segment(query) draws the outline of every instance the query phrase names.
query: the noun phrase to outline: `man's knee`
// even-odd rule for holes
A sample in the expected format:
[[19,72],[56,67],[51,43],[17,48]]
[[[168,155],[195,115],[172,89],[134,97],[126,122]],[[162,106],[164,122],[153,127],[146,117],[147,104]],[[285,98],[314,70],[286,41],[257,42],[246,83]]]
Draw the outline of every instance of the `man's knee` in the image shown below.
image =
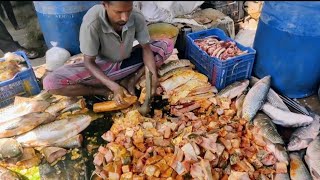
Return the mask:
[[43,89],[49,91],[53,91],[51,90],[57,89],[58,78],[54,75],[56,74],[51,73],[47,74],[44,78],[42,84],[43,82]]

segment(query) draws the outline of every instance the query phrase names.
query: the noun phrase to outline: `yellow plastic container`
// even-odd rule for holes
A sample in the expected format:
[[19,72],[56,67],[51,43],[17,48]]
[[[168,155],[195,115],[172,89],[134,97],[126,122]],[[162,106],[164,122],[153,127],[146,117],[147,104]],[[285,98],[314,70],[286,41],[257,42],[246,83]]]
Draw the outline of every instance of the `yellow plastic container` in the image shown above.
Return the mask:
[[176,43],[177,37],[179,33],[179,28],[169,23],[165,23],[161,22],[162,23],[153,23],[148,25],[149,35],[150,33],[150,38],[153,40],[159,40],[164,38],[168,38],[172,40],[173,40],[174,44]]

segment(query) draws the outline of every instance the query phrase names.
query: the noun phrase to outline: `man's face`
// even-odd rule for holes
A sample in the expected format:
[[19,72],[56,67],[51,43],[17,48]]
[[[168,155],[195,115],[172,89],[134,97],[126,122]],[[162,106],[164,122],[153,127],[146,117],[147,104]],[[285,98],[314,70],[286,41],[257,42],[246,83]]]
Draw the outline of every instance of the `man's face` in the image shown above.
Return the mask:
[[107,3],[104,2],[103,4],[107,12],[107,13],[109,20],[114,27],[117,31],[122,29],[122,28],[127,22],[132,11],[133,7],[133,2],[131,1],[115,1]]

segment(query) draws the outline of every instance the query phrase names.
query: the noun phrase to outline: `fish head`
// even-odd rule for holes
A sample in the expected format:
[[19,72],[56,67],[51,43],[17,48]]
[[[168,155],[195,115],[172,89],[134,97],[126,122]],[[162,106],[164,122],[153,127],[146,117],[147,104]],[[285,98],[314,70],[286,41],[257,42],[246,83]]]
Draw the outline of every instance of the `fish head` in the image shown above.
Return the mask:
[[301,139],[298,137],[295,136],[291,138],[288,144],[287,149],[290,151],[297,151],[308,147],[308,146],[311,141],[312,140],[305,139]]

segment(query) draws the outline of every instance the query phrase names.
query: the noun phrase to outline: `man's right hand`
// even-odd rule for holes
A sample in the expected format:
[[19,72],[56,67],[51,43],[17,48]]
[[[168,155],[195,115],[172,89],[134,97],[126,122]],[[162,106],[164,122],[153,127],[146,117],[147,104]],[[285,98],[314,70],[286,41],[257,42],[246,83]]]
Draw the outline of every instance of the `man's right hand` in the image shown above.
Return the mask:
[[128,103],[125,101],[124,100],[125,97],[130,96],[130,95],[126,89],[119,85],[118,86],[118,87],[113,90],[114,96],[113,100],[118,104],[116,105],[124,105]]

